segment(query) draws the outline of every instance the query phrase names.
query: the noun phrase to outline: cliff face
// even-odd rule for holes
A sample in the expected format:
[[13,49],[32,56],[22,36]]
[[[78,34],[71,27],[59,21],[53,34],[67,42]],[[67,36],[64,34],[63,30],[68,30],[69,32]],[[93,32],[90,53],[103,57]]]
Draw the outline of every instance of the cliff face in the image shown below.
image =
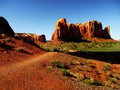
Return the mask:
[[0,34],[6,34],[4,35],[13,37],[15,33],[14,32],[5,18],[1,17],[0,18]]
[[102,28],[102,24],[99,22],[94,20],[87,22],[83,24],[78,23],[78,24],[67,23],[65,18],[62,18],[60,19],[56,22],[55,31],[52,36],[52,40],[56,40],[71,41],[80,41],[82,39],[88,39],[94,37],[102,38],[106,39],[110,39],[111,38],[110,33],[110,26],[105,27],[105,29]]

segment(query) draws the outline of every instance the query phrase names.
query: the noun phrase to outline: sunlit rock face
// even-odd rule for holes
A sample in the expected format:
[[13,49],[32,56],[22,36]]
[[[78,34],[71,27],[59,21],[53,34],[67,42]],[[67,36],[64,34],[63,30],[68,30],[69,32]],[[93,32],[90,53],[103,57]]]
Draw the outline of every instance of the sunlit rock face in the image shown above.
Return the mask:
[[62,18],[60,19],[56,22],[55,31],[53,35],[52,36],[52,40],[57,40],[70,41],[79,41],[77,40],[81,39],[81,34],[79,29],[77,25],[71,23],[67,23],[65,18]]
[[84,24],[79,23],[75,24],[69,23],[68,24],[65,18],[62,18],[60,19],[56,22],[55,31],[52,36],[52,40],[56,40],[71,41],[80,41],[82,39],[87,39],[95,37],[107,39],[110,39],[111,38],[110,33],[110,26],[105,27],[105,29],[102,28],[102,26],[101,22],[99,22],[95,20],[93,20],[88,22],[82,23]]
[[12,28],[10,26],[8,22],[4,17],[0,17],[0,35],[3,34],[7,36],[9,36],[13,37],[15,33],[14,32]]

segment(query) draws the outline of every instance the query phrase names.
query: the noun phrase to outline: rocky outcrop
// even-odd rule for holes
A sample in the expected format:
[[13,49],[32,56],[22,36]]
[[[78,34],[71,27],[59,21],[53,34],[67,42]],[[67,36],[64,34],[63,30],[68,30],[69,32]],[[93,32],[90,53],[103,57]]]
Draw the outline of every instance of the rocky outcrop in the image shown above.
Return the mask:
[[6,36],[8,36],[13,37],[15,33],[14,32],[7,21],[4,17],[0,17],[0,35],[3,34]]
[[39,41],[42,42],[46,42],[46,38],[45,35],[39,35]]
[[71,41],[80,41],[82,39],[89,39],[95,37],[107,39],[108,39],[112,38],[110,36],[110,26],[105,27],[105,29],[102,28],[102,24],[99,22],[94,20],[84,23],[85,24],[77,23],[78,24],[67,23],[65,18],[60,18],[62,19],[59,19],[56,23],[55,31],[52,36],[52,40],[56,40]]
[[20,40],[24,40],[22,41],[32,44],[33,43],[46,42],[46,38],[45,35],[40,35],[28,33],[15,33],[15,38]]

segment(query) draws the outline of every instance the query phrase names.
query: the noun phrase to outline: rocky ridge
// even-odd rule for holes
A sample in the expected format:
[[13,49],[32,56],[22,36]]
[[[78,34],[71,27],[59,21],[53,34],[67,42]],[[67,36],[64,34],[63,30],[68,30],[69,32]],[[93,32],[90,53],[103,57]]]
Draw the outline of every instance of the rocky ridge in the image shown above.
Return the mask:
[[110,32],[110,26],[108,26],[103,29],[102,26],[101,22],[99,22],[95,20],[90,21],[82,24],[80,23],[75,24],[69,23],[68,24],[65,18],[62,18],[60,19],[56,22],[55,31],[52,36],[52,40],[56,40],[71,41],[80,41],[82,39],[89,39],[95,37],[106,39],[111,39]]
[[25,41],[25,42],[29,43],[36,42],[34,43],[42,42],[46,42],[46,38],[45,35],[40,35],[29,33],[15,33],[15,38],[21,40]]

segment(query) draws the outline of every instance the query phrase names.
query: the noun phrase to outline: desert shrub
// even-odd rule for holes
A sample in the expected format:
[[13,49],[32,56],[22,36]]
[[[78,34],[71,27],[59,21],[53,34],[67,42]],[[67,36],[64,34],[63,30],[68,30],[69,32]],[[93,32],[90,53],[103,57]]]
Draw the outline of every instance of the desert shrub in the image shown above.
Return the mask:
[[17,51],[22,52],[24,51],[24,48],[23,47],[19,47],[18,46]]
[[32,54],[26,50],[22,47],[19,47],[15,50],[17,51],[28,54]]
[[70,71],[66,69],[62,69],[60,70],[63,75],[66,76],[71,76]]
[[108,63],[104,65],[103,69],[106,73],[106,71],[111,69],[110,64]]
[[112,76],[118,80],[120,80],[120,76],[116,75]]
[[49,65],[53,67],[63,68],[66,69],[68,67],[66,65],[59,60],[52,60]]
[[95,65],[91,64],[89,64],[89,67],[93,68],[97,67]]
[[105,84],[103,82],[95,80],[96,81],[92,82],[92,85],[103,86]]
[[89,79],[84,79],[84,83],[86,83],[88,85],[92,85],[103,86],[105,84],[103,82],[99,81],[96,80],[92,81]]
[[79,65],[80,63],[76,61],[72,60],[71,62],[70,60],[70,65]]
[[82,64],[84,65],[88,65],[89,62],[85,59],[83,59]]
[[87,67],[95,68],[95,65],[91,63],[85,59],[85,61],[84,59],[82,63],[84,63],[82,64],[89,66]]
[[92,83],[90,79],[85,79],[84,82],[85,83],[88,85],[91,85]]
[[115,83],[113,84],[117,83],[117,79],[114,77],[110,77],[109,80],[111,83],[111,84]]
[[86,65],[87,68],[95,68],[96,66],[88,61],[86,60],[82,60],[84,61],[80,64]]

